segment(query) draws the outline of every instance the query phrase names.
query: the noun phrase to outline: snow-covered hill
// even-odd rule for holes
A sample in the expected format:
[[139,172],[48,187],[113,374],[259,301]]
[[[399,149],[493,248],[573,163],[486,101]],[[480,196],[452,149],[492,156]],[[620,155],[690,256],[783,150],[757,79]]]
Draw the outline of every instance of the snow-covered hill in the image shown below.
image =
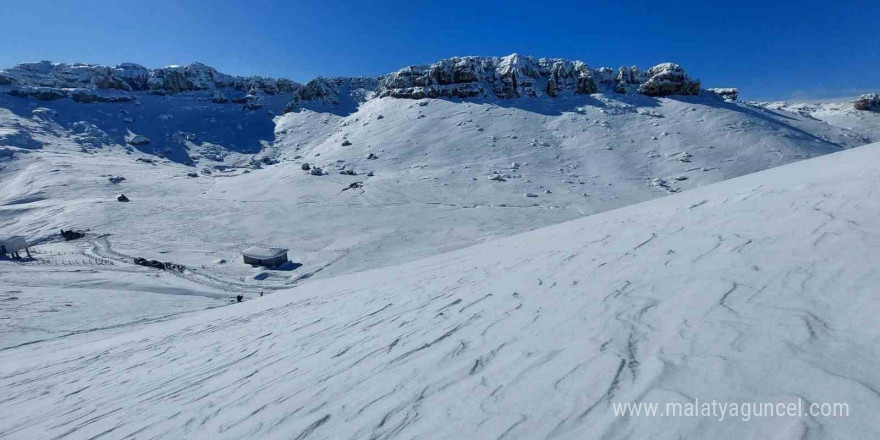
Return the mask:
[[[223,74],[210,67],[197,63],[153,69],[129,63],[114,67],[94,65],[41,62],[21,64],[0,72],[0,106],[20,116],[31,117],[35,109],[58,125],[52,128],[61,137],[72,137],[85,148],[100,148],[104,146],[123,146],[186,164],[192,164],[204,158],[223,163],[244,163],[240,154],[247,154],[247,160],[260,153],[272,140],[274,115],[282,112],[300,85],[289,80],[257,77],[237,77]],[[12,147],[20,146],[14,143],[0,143]]]
[[[873,144],[393,267],[315,281],[299,288],[224,308],[190,314],[156,324],[82,334],[0,351],[1,437],[13,439],[50,438],[372,438],[458,438],[799,439],[876,438],[880,432],[875,416],[880,409],[877,301],[880,231],[880,144]],[[849,416],[739,417],[616,417],[611,405],[630,402],[694,402],[700,402],[847,403]]]
[[[129,68],[39,63],[2,71],[10,84],[0,85],[0,235],[21,233],[37,244],[35,261],[18,264],[0,262],[1,289],[31,306],[26,314],[3,308],[0,348],[129,322],[161,319],[170,313],[221,304],[238,293],[253,297],[315,279],[397,264],[640,202],[796,161],[880,140],[880,113],[840,107],[814,114],[722,99],[729,91],[685,95],[649,96],[658,92],[693,92],[696,82],[671,63],[647,70],[590,68],[581,62],[513,56],[499,58],[469,57],[444,60],[429,66],[412,66],[379,78],[317,78],[303,85],[278,80],[235,78],[201,65],[150,70],[129,76]],[[292,264],[275,271],[244,265],[238,251],[255,244],[290,247]],[[98,298],[108,304],[125,304],[132,295],[173,295],[127,308],[113,306],[113,315],[88,309]],[[132,264],[136,256],[187,266],[184,272],[157,271]],[[66,301],[60,289],[72,284],[101,294]],[[59,229],[89,230],[81,242],[59,243]],[[13,92],[41,87],[57,91],[57,99]],[[73,99],[93,94],[107,99]],[[130,203],[115,201],[124,192]],[[119,283],[120,273],[133,280]]]
[[776,114],[783,115],[794,114],[798,116],[810,118],[821,121],[833,126],[840,127],[858,134],[867,140],[877,141],[880,137],[880,113],[871,110],[869,106],[868,110],[860,110],[854,106],[853,99],[836,99],[821,101],[791,102],[787,101],[767,102],[745,102],[749,106],[759,107]]
[[[114,67],[79,63],[71,64],[43,61],[31,63],[23,63],[11,68],[0,71],[0,84],[12,84],[27,91],[29,87],[43,88],[42,92],[67,94],[76,100],[76,92],[79,88],[83,92],[96,90],[141,91],[161,95],[201,90],[219,91],[225,89],[247,92],[260,91],[271,94],[296,91],[300,85],[288,79],[265,78],[257,76],[245,77],[226,75],[209,66],[196,62],[185,66],[171,66],[154,69],[150,69],[134,63],[125,63]],[[119,95],[125,97],[131,95]]]

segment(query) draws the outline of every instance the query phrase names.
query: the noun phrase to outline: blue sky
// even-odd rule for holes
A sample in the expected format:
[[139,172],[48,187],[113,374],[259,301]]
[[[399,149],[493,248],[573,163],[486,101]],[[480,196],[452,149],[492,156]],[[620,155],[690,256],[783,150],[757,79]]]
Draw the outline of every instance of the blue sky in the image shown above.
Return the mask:
[[271,0],[238,1],[15,0],[2,0],[0,19],[0,67],[9,67],[19,62],[43,60],[113,64],[132,61],[151,67],[200,61],[227,73],[285,77],[303,82],[315,76],[380,75],[410,64],[428,63],[454,55],[504,55],[515,52],[525,55],[579,59],[591,66],[650,65],[666,61],[678,62],[708,87],[737,86],[745,99],[778,99],[843,96],[880,89],[880,1],[710,1],[644,2],[621,0],[610,2],[465,1],[421,2],[416,0],[353,2]]

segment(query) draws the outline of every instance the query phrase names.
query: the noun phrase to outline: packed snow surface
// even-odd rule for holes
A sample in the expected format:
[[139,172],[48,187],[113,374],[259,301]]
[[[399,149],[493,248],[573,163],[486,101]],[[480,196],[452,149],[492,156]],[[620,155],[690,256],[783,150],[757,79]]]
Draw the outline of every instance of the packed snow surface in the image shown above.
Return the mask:
[[[880,357],[877,287],[880,283],[880,144],[872,144],[400,265],[325,279],[243,303],[122,329],[87,332],[0,351],[0,438],[372,439],[451,438],[804,439],[875,438],[879,437],[880,381],[876,368]],[[629,402],[691,402],[694,398],[733,402],[847,402],[849,417],[769,417],[712,419],[696,417],[615,417],[611,404]]]

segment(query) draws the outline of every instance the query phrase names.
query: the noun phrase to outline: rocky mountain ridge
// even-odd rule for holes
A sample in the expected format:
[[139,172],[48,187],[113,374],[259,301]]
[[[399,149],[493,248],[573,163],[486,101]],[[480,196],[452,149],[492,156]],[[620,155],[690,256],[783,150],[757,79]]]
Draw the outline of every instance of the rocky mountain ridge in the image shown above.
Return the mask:
[[378,96],[415,99],[428,98],[467,98],[481,96],[493,96],[503,99],[518,97],[558,96],[565,93],[588,94],[600,92],[639,93],[651,96],[664,96],[674,94],[695,95],[700,93],[700,81],[690,78],[681,66],[674,63],[662,63],[643,71],[636,66],[614,69],[607,67],[591,68],[581,61],[574,61],[557,58],[537,58],[513,54],[505,57],[483,57],[473,56],[448,58],[430,65],[419,65],[409,66],[384,76],[379,80]]
[[[279,79],[256,76],[247,77],[227,75],[201,63],[192,63],[185,66],[170,66],[154,69],[150,69],[135,63],[124,63],[113,67],[100,65],[79,63],[70,64],[42,61],[31,63],[21,63],[12,68],[0,71],[0,84],[10,84],[19,86],[17,93],[22,94],[21,90],[36,90],[64,94],[57,89],[76,89],[132,91],[142,91],[160,95],[190,91],[224,89],[231,89],[249,92],[258,91],[269,94],[276,94],[296,91],[301,85],[289,79]],[[46,94],[43,100],[52,96]]]
[[861,95],[855,102],[853,107],[857,110],[880,110],[880,93],[870,93]]
[[285,113],[308,107],[336,107],[341,105],[346,98],[350,104],[357,105],[372,97],[379,83],[379,79],[370,77],[316,77],[300,87],[293,94],[293,99],[287,106]]
[[537,58],[513,54],[505,57],[485,57],[475,56],[447,58],[430,65],[413,65],[379,77],[317,77],[303,85],[291,80],[255,76],[245,77],[224,74],[209,66],[199,63],[150,69],[135,63],[124,63],[114,67],[79,63],[69,64],[46,61],[19,64],[12,68],[0,71],[0,84],[13,86],[7,93],[15,96],[46,100],[69,98],[81,102],[124,102],[132,100],[126,92],[145,92],[158,95],[195,91],[216,91],[213,102],[224,103],[230,101],[221,91],[230,89],[240,91],[248,95],[259,94],[273,95],[289,93],[293,96],[288,111],[304,108],[310,103],[326,106],[336,105],[343,101],[362,102],[374,96],[415,99],[426,98],[460,98],[493,97],[504,99],[519,97],[557,96],[568,93],[587,94],[600,92],[639,93],[650,96],[664,96],[673,94],[694,95],[701,93],[700,82],[691,78],[680,65],[672,63],[662,63],[644,71],[635,66],[614,69],[606,67],[591,68],[581,61],[552,58]]
[[[317,77],[303,84],[288,79],[257,76],[239,76],[224,74],[209,66],[196,62],[183,66],[175,65],[152,69],[133,63],[124,63],[114,66],[80,63],[56,63],[49,61],[22,63],[0,72],[0,86],[11,86],[5,93],[15,96],[43,100],[70,98],[78,102],[128,102],[134,99],[128,92],[144,92],[155,95],[167,95],[195,91],[214,91],[212,102],[250,104],[256,95],[278,95],[289,94],[293,97],[284,112],[316,107],[326,109],[332,106],[358,104],[374,97],[390,97],[402,99],[441,98],[481,98],[554,97],[567,94],[618,93],[642,94],[648,96],[691,95],[708,94],[727,100],[738,100],[739,89],[733,88],[714,88],[702,89],[700,80],[691,78],[682,66],[667,61],[642,71],[638,66],[604,67],[592,68],[582,61],[557,58],[539,58],[512,54],[504,57],[467,56],[447,58],[428,65],[411,65],[378,77]],[[880,107],[880,101],[875,94],[865,94],[852,103],[857,110],[870,110]],[[229,98],[224,92],[239,91],[242,96]]]

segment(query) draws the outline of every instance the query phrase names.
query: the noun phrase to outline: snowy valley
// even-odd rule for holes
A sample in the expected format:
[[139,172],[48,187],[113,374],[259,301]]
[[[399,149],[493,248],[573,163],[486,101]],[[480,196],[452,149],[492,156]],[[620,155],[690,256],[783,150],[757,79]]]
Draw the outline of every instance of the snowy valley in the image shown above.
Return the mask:
[[[880,404],[880,383],[872,368],[878,358],[875,311],[878,179],[880,114],[871,99],[802,103],[738,101],[736,88],[707,88],[674,63],[649,67],[593,68],[580,61],[513,56],[463,57],[399,69],[381,77],[316,78],[302,85],[287,79],[228,76],[202,64],[151,69],[130,63],[114,67],[40,62],[0,70],[0,236],[28,236],[32,259],[0,261],[0,377],[3,438],[581,438],[589,431],[597,438],[873,438],[879,433],[869,420]],[[612,417],[611,402],[668,401],[696,395],[741,400],[846,400],[859,408],[850,419],[742,423]],[[240,251],[253,245],[287,247],[291,263],[270,269],[243,264]],[[167,271],[135,264],[136,257],[169,262]],[[788,378],[771,372],[782,362],[802,375]],[[85,237],[65,242],[60,230],[83,231]]]
[[[0,384],[6,392],[1,404],[7,416],[0,424],[5,438],[377,438],[581,438],[754,438],[873,438],[879,434],[873,416],[880,408],[875,366],[878,355],[875,288],[877,284],[878,198],[880,144],[873,144],[401,265],[316,281],[295,289],[237,305],[130,328],[124,333],[92,332],[0,352]],[[688,402],[695,396],[739,402],[847,402],[853,409],[848,418],[727,419],[615,417],[610,408],[614,402]]]

